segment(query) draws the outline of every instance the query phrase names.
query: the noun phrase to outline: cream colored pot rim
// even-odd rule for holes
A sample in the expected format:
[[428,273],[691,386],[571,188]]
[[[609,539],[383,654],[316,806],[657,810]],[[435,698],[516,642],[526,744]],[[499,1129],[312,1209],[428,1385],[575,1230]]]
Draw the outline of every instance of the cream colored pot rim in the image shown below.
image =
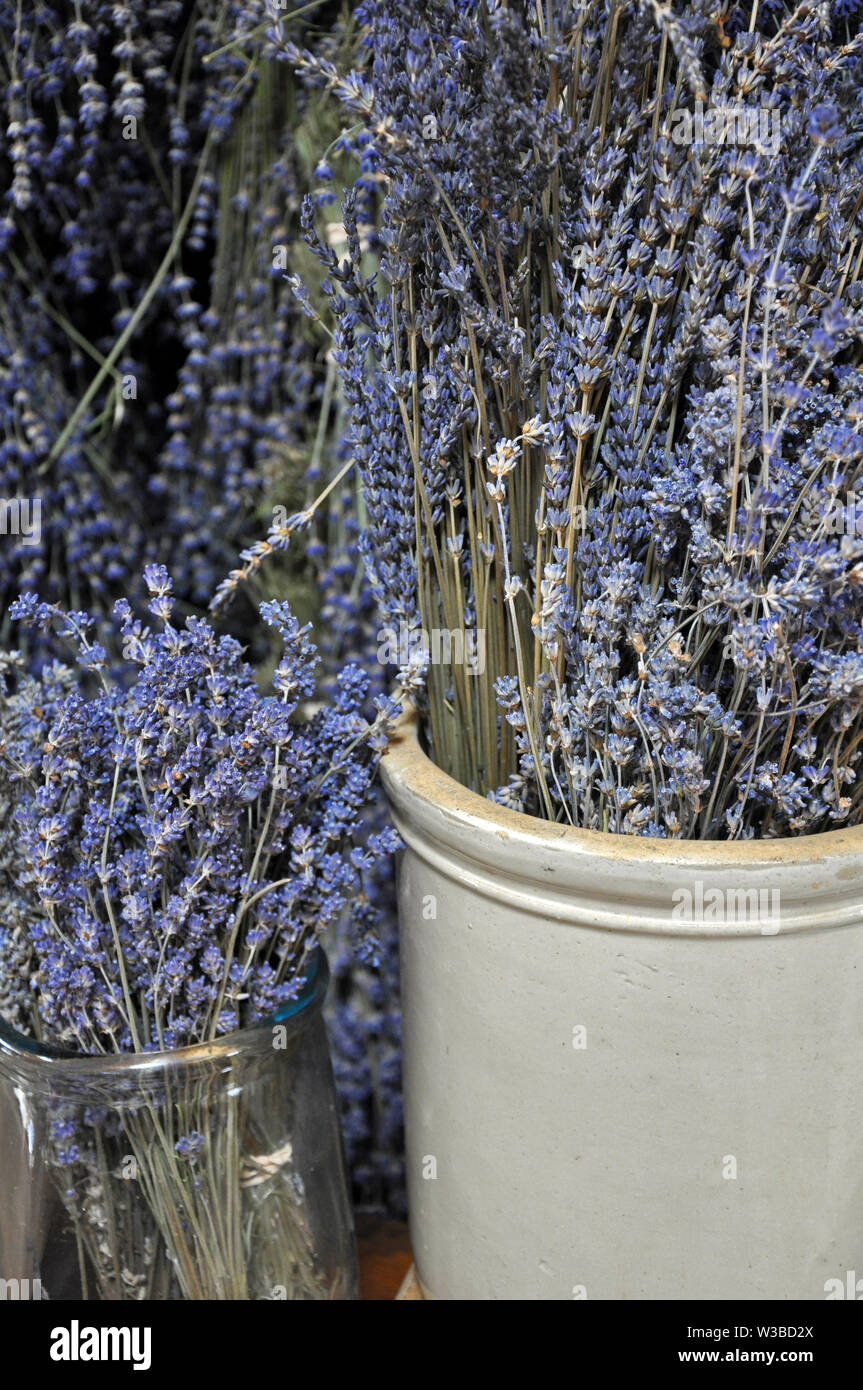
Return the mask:
[[720,841],[663,840],[583,830],[529,816],[499,805],[467,789],[432,763],[419,744],[417,715],[410,710],[400,718],[380,768],[395,823],[408,847],[442,873],[491,898],[522,906],[527,913],[598,926],[704,936],[773,934],[744,921],[703,922],[672,921],[671,904],[681,888],[697,898],[706,886],[730,893],[741,890],[781,891],[781,933],[863,923],[863,826],[774,840]]

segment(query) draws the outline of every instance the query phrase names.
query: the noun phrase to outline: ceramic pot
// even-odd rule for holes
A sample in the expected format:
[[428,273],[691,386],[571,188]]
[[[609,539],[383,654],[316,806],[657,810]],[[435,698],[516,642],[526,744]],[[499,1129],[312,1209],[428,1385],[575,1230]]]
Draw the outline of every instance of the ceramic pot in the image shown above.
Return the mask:
[[382,766],[392,813],[406,845],[399,867],[408,1189],[413,1250],[423,1293],[436,1299],[820,1299],[843,1296],[853,1270],[863,1275],[863,827],[779,841],[728,843],[663,841],[579,831],[503,809],[463,788],[430,763],[409,720],[404,722]]

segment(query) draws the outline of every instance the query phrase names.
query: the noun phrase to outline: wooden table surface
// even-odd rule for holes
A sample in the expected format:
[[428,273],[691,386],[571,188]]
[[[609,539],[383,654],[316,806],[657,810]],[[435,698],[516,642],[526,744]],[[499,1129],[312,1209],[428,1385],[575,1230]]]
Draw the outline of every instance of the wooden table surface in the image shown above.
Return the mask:
[[406,1223],[368,1214],[357,1214],[356,1221],[359,1266],[359,1296],[362,1301],[390,1301],[395,1299],[411,1265],[411,1254]]

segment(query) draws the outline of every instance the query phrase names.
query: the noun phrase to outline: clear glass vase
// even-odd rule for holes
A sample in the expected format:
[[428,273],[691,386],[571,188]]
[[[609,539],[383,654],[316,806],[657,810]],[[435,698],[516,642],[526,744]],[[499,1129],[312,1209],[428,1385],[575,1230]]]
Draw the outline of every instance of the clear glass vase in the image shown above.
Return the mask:
[[328,981],[327,959],[321,951],[302,996],[266,1023],[208,1043],[171,1052],[111,1057],[79,1057],[24,1038],[0,1020],[0,1292],[4,1297],[100,1300],[311,1300],[356,1298],[355,1250],[329,1049],[321,1009]]

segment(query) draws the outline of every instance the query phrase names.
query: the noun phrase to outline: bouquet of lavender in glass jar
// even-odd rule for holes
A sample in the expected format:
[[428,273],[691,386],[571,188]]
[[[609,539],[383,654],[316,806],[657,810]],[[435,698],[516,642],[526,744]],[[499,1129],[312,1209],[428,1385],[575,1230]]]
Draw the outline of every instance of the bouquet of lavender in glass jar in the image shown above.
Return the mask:
[[3,1275],[38,1281],[51,1297],[215,1299],[350,1297],[354,1289],[353,1250],[329,1060],[320,1010],[328,970],[317,939],[360,888],[363,871],[395,842],[389,832],[362,838],[363,814],[394,707],[380,698],[367,719],[366,677],[354,666],[343,669],[331,704],[303,720],[300,705],[313,694],[317,652],[285,603],[264,604],[261,613],[284,643],[269,695],[261,693],[239,643],[194,617],[175,627],[170,579],[162,566],[145,571],[156,630],[137,620],[125,600],[115,607],[126,670],[117,671],[93,636],[91,618],[25,596],[13,607],[13,618],[54,632],[74,650],[74,663],[50,665],[38,678],[4,670],[2,792],[8,803],[0,870],[5,907],[0,946],[0,1100],[20,1121],[3,1167],[12,1188],[0,1225]]

